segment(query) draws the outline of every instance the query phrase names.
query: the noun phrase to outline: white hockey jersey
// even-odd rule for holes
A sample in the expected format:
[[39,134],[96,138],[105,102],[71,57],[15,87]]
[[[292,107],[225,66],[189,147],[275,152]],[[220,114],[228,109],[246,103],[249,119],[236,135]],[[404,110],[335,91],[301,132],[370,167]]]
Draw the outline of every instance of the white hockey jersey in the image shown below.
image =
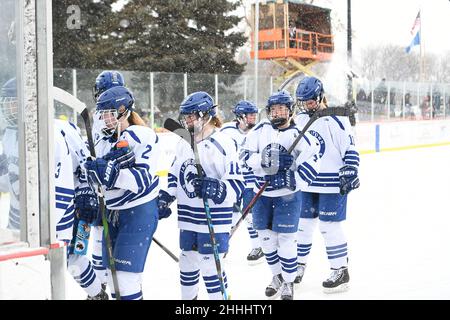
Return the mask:
[[10,193],[10,202],[8,224],[8,229],[20,229],[20,212],[19,189],[19,169],[18,146],[18,132],[17,128],[7,127],[4,132],[2,139],[3,154],[6,156],[5,162],[1,164],[3,166],[2,172],[4,173],[0,178],[2,187],[2,191]]
[[[119,140],[126,140],[135,154],[136,162],[132,168],[121,169],[114,187],[105,191],[105,200],[107,208],[117,210],[131,208],[150,201],[157,197],[159,192],[159,178],[156,174],[157,164],[160,152],[159,138],[152,129],[144,126],[136,125],[132,125],[122,132]],[[97,142],[95,148],[97,157],[102,157],[110,151],[117,141],[105,137],[101,137]]]
[[[315,120],[308,130],[310,134],[318,138],[320,142],[320,155],[322,160],[320,170],[316,179],[303,191],[317,193],[339,193],[339,169],[345,165],[359,166],[359,154],[355,147],[355,142],[352,128],[348,117],[340,116],[326,116]],[[301,113],[296,116],[295,122],[301,131],[305,125],[309,121],[310,117],[307,113]]]
[[[72,237],[72,230],[74,219],[74,197],[76,188],[81,187],[87,187],[86,174],[83,165],[89,155],[90,155],[85,142],[81,136],[80,130],[77,126],[70,122],[57,119],[54,121],[55,143],[55,163],[56,167],[55,180],[56,212],[56,232],[58,240],[70,240]],[[60,140],[60,137],[63,137],[64,146]]]
[[[241,131],[238,126],[238,122],[234,121],[223,124],[220,131],[230,136],[234,140],[237,145],[238,153],[241,154],[242,148],[245,142],[246,134]],[[257,185],[256,181],[256,177],[253,172],[246,167],[240,161],[241,170],[243,174],[245,180],[246,188],[252,189]]]
[[[287,152],[300,132],[296,125],[292,124],[288,128],[280,130],[274,129],[268,119],[264,119],[255,126],[247,135],[244,147],[244,161],[246,166],[252,169],[257,178],[258,187],[253,188],[256,193],[264,183],[264,176],[269,174],[261,166],[263,156],[271,149],[278,149]],[[293,193],[299,190],[304,190],[315,180],[319,170],[321,162],[319,155],[320,148],[318,140],[307,132],[300,140],[292,152],[295,160],[290,169],[295,172],[296,188],[294,191],[284,188],[275,190],[272,186],[268,185],[262,195],[270,197],[278,197]]]
[[[233,205],[240,198],[245,186],[244,178],[240,170],[238,154],[235,143],[230,137],[223,133],[216,130],[213,134],[208,137],[197,144],[200,163],[203,169],[203,174],[208,177],[219,179],[226,184],[227,195],[224,201],[220,204],[216,204],[210,199],[207,200],[209,206],[215,233],[223,233],[230,232],[232,223]],[[192,181],[197,175],[194,153],[189,144],[184,140],[180,138],[177,147],[174,161],[169,171],[168,184],[168,193],[177,198],[178,220],[178,225],[180,229],[203,233],[209,233],[208,228],[203,200],[197,197],[194,191]]]

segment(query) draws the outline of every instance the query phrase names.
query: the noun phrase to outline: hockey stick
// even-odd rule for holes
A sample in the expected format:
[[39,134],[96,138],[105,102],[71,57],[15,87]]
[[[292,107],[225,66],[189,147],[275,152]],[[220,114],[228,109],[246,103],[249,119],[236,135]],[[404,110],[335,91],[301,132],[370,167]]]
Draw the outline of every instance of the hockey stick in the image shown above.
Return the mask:
[[[92,157],[96,157],[95,149],[92,136],[92,132],[89,115],[89,112],[85,104],[75,97],[67,92],[57,87],[53,87],[53,91],[52,91],[54,99],[66,105],[71,107],[80,114],[84,121],[88,140],[89,150]],[[98,194],[98,198],[104,232],[108,256],[116,299],[120,301],[120,294],[114,258],[112,252],[112,247],[106,214],[104,199],[104,194],[101,186],[99,186]]]
[[179,259],[168,249],[160,242],[155,238],[153,236],[152,240],[163,250],[171,257],[174,261],[179,262]]
[[[225,287],[217,244],[210,210],[208,200],[203,196],[203,203],[205,211],[210,238],[212,245],[215,263],[218,277],[222,294],[224,300],[228,300],[228,296]],[[198,150],[194,138],[194,133],[190,133],[182,127],[180,123],[170,118],[167,118],[164,123],[164,128],[180,136],[186,140],[188,134],[189,135],[190,141],[190,145],[194,153],[195,159],[195,164],[197,171],[198,177],[202,177],[202,170],[200,162]]]
[[[112,245],[109,230],[108,222],[106,216],[106,207],[104,201],[104,192],[103,187],[99,184],[98,195],[99,205],[101,210],[102,222],[104,230],[104,233],[108,255],[109,265],[111,272],[116,300],[120,300],[120,294],[114,258],[112,250]],[[95,158],[96,154],[92,134],[92,130],[90,122],[89,113],[87,108],[82,111],[81,115],[84,121],[87,135],[89,148],[91,156]]]

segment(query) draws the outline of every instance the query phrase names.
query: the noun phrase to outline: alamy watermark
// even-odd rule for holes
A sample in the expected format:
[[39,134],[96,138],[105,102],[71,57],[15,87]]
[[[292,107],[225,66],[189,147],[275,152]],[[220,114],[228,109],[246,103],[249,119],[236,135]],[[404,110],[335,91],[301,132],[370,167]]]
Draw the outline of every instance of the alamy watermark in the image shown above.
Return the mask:
[[67,28],[71,30],[76,29],[81,29],[81,11],[79,6],[77,5],[71,5],[67,7],[66,13],[70,15],[69,16],[66,21]]

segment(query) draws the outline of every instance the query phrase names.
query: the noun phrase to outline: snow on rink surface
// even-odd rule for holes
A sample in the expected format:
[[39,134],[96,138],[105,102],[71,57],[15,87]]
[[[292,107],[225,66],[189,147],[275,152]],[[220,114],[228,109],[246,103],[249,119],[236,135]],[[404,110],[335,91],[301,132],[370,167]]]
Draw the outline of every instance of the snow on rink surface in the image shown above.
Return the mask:
[[[444,146],[401,151],[362,155],[360,171],[361,187],[349,195],[347,219],[344,225],[349,248],[350,288],[348,292],[329,295],[323,293],[321,284],[330,274],[323,240],[317,228],[311,252],[303,281],[295,291],[294,299],[299,300],[347,299],[360,300],[397,299],[450,299],[450,196],[449,192],[450,176],[450,146]],[[271,280],[272,276],[266,262],[253,266],[247,265],[246,256],[250,250],[248,235],[243,223],[231,240],[229,253],[225,260],[224,267],[228,275],[229,291],[232,300],[265,300],[264,290]],[[181,298],[178,265],[154,243],[152,243],[144,273],[143,291],[145,300],[177,300]],[[154,236],[178,256],[178,231],[175,212],[170,218],[161,221]],[[67,281],[67,299],[85,299],[86,295],[69,275]],[[205,285],[200,281],[199,299],[207,299]]]

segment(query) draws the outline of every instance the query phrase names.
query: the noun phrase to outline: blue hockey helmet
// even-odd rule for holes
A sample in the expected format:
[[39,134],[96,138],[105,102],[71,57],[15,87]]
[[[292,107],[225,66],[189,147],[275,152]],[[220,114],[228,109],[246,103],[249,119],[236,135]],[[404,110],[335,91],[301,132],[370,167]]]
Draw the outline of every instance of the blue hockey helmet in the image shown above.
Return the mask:
[[[267,104],[266,109],[268,117],[274,128],[277,128],[287,123],[293,114],[294,104],[294,100],[288,91],[282,90],[272,94],[269,98]],[[271,107],[275,105],[285,105],[288,109],[289,113],[284,116],[278,116],[274,119],[271,115]]]
[[304,102],[302,101],[315,100],[321,102],[323,96],[324,90],[322,82],[318,79],[314,77],[304,77],[300,82],[297,87],[296,91],[296,95],[297,101]]
[[119,121],[122,117],[128,118],[128,117],[134,109],[135,98],[130,90],[122,86],[115,86],[102,93],[98,98],[96,105],[96,111],[94,118],[95,126],[100,126],[100,130],[107,136],[112,135],[115,131],[118,125]]
[[256,125],[258,109],[252,102],[241,100],[236,105],[231,111],[236,115],[236,119],[239,123],[240,129],[246,131],[252,128]]
[[212,97],[207,93],[203,91],[199,91],[191,94],[186,97],[181,104],[179,109],[180,113],[184,115],[199,112],[201,117],[208,114],[212,117],[216,116],[216,106],[213,101]]
[[96,105],[96,110],[109,110],[114,109],[123,112],[123,111],[118,109],[122,106],[126,107],[124,111],[133,111],[134,107],[135,100],[134,96],[130,90],[123,86],[117,86],[109,89],[103,92],[98,98]]
[[189,126],[186,120],[188,118],[187,115],[195,114],[200,121],[198,128],[200,131],[204,124],[203,118],[208,115],[211,117],[208,120],[216,116],[216,106],[211,96],[207,93],[203,91],[199,91],[191,94],[186,97],[182,102],[179,108],[180,115],[179,120],[183,127],[190,131],[194,130],[194,126]]
[[300,111],[305,112],[311,115],[313,113],[320,108],[320,103],[322,102],[324,90],[322,82],[318,79],[314,77],[304,77],[300,82],[297,87],[296,92],[297,104]]
[[124,78],[122,74],[120,72],[116,71],[103,71],[97,76],[94,87],[93,88],[93,92],[94,100],[96,101],[100,95],[100,94],[109,89],[116,86],[124,86],[125,84]]
[[18,108],[17,101],[17,85],[16,78],[11,78],[1,87],[0,94],[0,107],[2,114],[8,125],[15,126],[17,125]]
[[243,100],[240,100],[233,109],[232,111],[237,117],[241,117],[246,114],[251,113],[258,113],[258,109],[255,104],[254,104],[251,102]]
[[267,109],[269,110],[271,106],[279,104],[284,105],[286,105],[291,112],[294,104],[294,100],[289,92],[285,90],[281,90],[276,92],[269,96],[266,108]]

